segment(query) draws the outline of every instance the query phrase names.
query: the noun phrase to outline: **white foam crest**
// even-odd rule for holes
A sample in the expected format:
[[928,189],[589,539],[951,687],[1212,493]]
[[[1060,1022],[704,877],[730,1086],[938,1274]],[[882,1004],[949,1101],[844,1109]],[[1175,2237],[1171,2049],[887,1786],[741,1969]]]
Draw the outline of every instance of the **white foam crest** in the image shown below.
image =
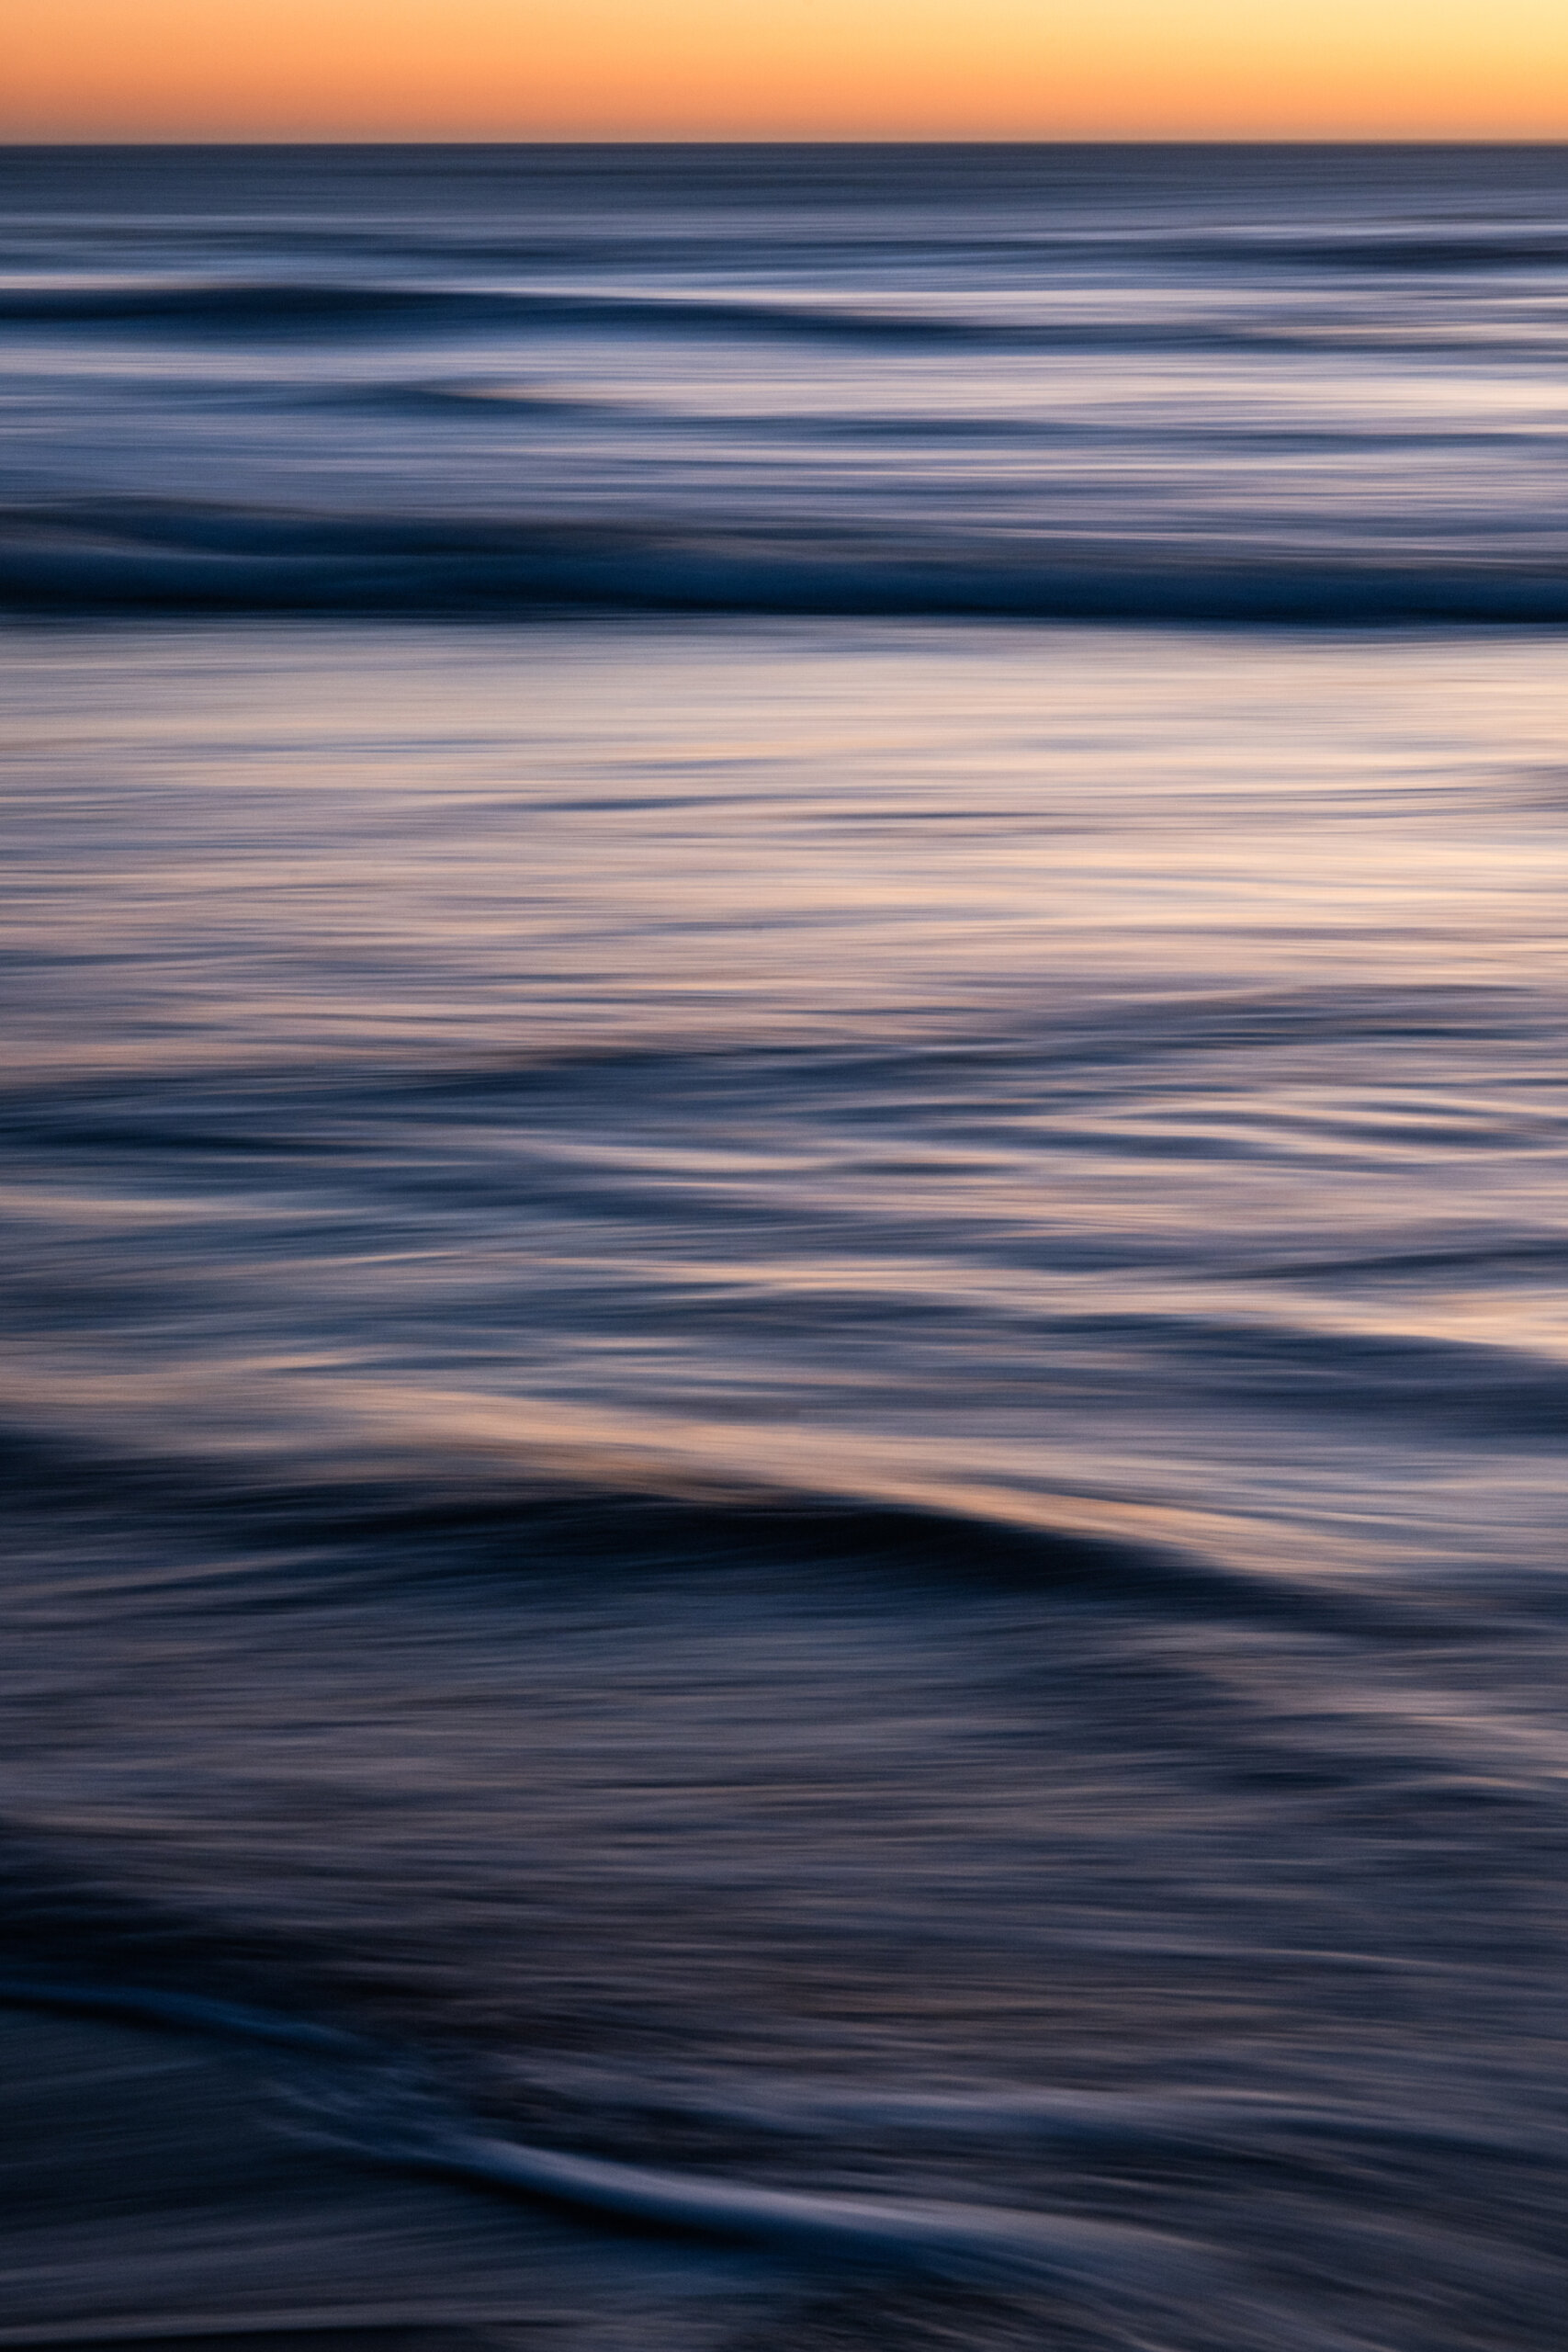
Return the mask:
[[375,2161],[418,2168],[632,2222],[799,2252],[959,2276],[1032,2278],[1104,2291],[1146,2293],[1208,2268],[1203,2250],[1189,2241],[1137,2227],[1067,2213],[1052,2214],[938,2200],[889,2199],[777,2188],[585,2156],[457,2129],[426,2128],[369,2142],[355,2132],[350,2144]]

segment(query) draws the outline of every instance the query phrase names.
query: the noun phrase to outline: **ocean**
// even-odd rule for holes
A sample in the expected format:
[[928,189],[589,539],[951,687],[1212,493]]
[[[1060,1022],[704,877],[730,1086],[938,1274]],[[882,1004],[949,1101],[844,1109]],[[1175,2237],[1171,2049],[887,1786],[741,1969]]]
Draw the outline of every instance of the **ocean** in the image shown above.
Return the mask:
[[0,731],[5,755],[6,1631],[0,1651],[1,2346],[429,2352],[1556,2352],[1568,2303],[1568,1750],[1563,1434],[1568,1423],[1568,151],[1540,147],[21,148],[0,152]]

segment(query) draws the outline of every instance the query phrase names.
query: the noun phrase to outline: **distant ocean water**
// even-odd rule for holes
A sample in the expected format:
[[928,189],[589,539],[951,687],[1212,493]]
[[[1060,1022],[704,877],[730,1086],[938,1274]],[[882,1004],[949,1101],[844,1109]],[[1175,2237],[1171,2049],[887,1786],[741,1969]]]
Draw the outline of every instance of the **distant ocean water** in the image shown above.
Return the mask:
[[[6,2004],[262,2052],[299,2157],[515,2191],[533,2301],[480,2337],[592,2351],[1548,2352],[1562,2341],[1568,2098],[1564,2027],[1568,735],[1563,725],[1568,158],[1561,149],[27,150],[0,154],[0,721],[6,754],[6,1545],[0,1814]],[[311,2258],[281,2155],[204,2239],[168,2150],[202,2174],[213,2144],[101,2061],[124,2161],[26,2177],[0,2250],[10,2342],[204,2341],[262,2326],[235,2248],[286,2282]],[[392,2274],[469,2342],[452,2260],[385,2220],[339,2259],[331,2325],[409,2346],[358,2280]],[[324,2352],[326,2320],[299,2290],[272,2334]]]
[[544,605],[783,612],[1311,622],[1560,622],[1568,617],[1568,533],[1561,492],[1563,294],[1568,265],[1562,149],[917,149],[14,151],[0,159],[0,300],[8,425],[0,601],[57,607],[519,612]]

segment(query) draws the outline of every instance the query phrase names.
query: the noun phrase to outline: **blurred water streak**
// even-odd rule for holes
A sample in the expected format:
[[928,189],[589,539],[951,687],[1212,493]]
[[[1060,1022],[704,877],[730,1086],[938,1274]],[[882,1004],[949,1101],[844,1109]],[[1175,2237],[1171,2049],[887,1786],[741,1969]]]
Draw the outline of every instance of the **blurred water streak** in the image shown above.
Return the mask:
[[[28,2340],[361,2340],[807,2352],[850,2346],[1548,2352],[1562,2327],[1563,1792],[1564,751],[1558,634],[1454,623],[1558,615],[1564,210],[1547,151],[378,151],[0,157],[5,640],[8,1538],[0,1773],[13,2002],[66,2013],[7,2036],[17,2147],[0,2274]],[[466,2189],[350,2187],[344,2152],[571,2208],[484,2216]]]

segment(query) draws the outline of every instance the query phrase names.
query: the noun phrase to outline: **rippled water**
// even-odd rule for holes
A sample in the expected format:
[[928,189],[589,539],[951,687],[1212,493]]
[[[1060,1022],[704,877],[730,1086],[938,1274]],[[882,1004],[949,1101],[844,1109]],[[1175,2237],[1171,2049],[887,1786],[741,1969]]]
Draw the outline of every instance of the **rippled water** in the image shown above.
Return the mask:
[[[17,153],[0,161],[6,641],[9,1542],[0,1771],[14,1997],[263,2052],[299,2166],[231,2182],[222,2255],[299,2275],[344,2160],[499,2188],[553,2342],[592,2349],[1063,2346],[1065,2352],[1545,2352],[1561,2338],[1563,1962],[1564,826],[1560,464],[1568,200],[1550,151]],[[127,2152],[109,2206],[89,2166],[0,2251],[28,2340],[219,2336],[273,2307],[201,2242],[168,2165],[213,2165],[211,2114],[126,2089],[93,2093]],[[483,2340],[447,2250],[380,2221],[342,2224],[333,2324],[374,2331],[378,2276]],[[320,2305],[299,2289],[275,2333],[320,2343]],[[142,2240],[102,2238],[141,2168]]]
[[1562,149],[916,149],[38,151],[0,155],[0,322],[9,444],[0,597],[64,605],[515,610],[549,600],[604,606],[1338,622],[1568,619],[1561,473],[1568,284],[1568,179]]

